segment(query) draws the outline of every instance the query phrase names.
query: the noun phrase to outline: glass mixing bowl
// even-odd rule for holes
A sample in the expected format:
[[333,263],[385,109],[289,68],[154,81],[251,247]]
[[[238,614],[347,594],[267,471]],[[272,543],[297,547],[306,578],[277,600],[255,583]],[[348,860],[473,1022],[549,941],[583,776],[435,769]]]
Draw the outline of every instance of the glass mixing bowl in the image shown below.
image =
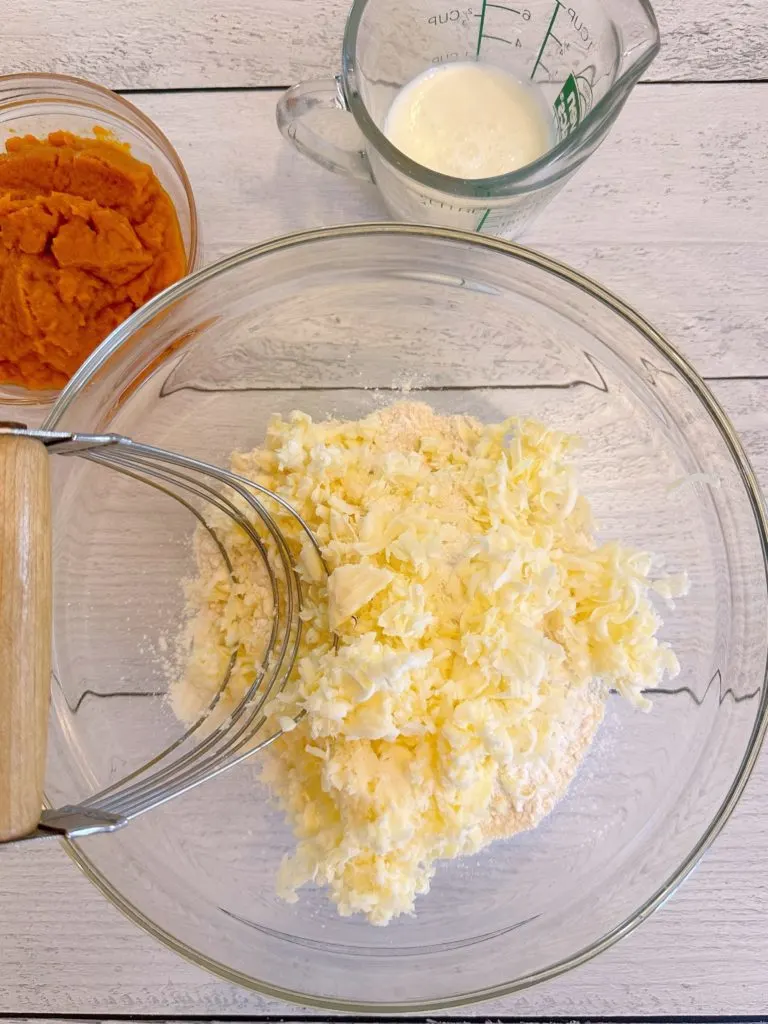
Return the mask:
[[[70,845],[71,855],[114,904],[172,948],[230,981],[298,1003],[356,1011],[427,1011],[509,993],[581,963],[629,931],[663,900],[691,869],[729,816],[754,763],[766,723],[766,523],[755,478],[727,418],[691,367],[646,321],[598,285],[536,253],[496,240],[447,230],[393,225],[367,225],[307,233],[263,244],[200,271],[158,296],[117,329],[75,376],[48,418],[48,428],[117,432],[223,464],[232,450],[259,445],[269,416],[298,408],[316,416],[358,417],[405,396],[426,400],[438,410],[496,421],[510,414],[532,415],[585,438],[579,466],[603,533],[663,555],[670,571],[687,570],[691,593],[662,615],[683,667],[680,676],[657,693],[647,716],[614,696],[594,746],[562,803],[540,827],[468,859],[440,864],[430,893],[418,899],[417,915],[378,929],[357,918],[340,919],[322,891],[308,888],[295,906],[280,902],[273,889],[278,862],[292,844],[290,831],[262,788],[255,760],[134,821],[124,831]],[[122,777],[181,731],[165,701],[170,650],[184,611],[180,581],[192,571],[192,517],[162,494],[81,459],[55,459],[55,670],[47,797],[53,804],[72,803]]]

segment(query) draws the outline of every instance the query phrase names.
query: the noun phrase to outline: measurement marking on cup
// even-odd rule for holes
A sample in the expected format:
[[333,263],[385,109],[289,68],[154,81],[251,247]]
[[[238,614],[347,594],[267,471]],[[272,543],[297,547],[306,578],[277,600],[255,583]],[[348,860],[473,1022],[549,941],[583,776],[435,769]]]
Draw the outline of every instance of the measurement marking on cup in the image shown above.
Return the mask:
[[546,32],[544,37],[535,63],[530,76],[532,81],[539,66],[547,43],[553,28],[556,18],[561,6],[559,0],[555,0],[555,6]]
[[476,57],[479,58],[483,35],[483,27],[484,25],[487,7],[487,0],[482,0],[482,4],[480,16],[480,19],[476,49]]
[[[497,3],[490,0],[483,0],[480,13],[475,13],[474,17],[479,19],[479,24],[476,51],[476,57],[479,58],[483,40],[494,40],[513,47],[522,48],[520,38],[512,39],[485,32],[486,16],[487,11],[492,8],[512,14],[526,22],[531,20],[532,15],[530,10],[526,8],[517,9],[505,4]],[[510,27],[508,18],[506,20],[503,28]]]
[[427,19],[427,23],[431,25],[443,25],[452,22],[460,22],[465,26],[469,24],[468,19],[472,17],[480,17],[470,8],[463,9],[457,8],[453,8],[431,16]]

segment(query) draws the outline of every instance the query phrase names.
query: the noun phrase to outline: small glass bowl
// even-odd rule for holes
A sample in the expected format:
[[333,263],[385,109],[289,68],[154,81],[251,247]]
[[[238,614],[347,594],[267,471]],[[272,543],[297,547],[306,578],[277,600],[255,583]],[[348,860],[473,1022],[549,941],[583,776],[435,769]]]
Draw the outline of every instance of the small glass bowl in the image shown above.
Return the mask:
[[[91,136],[96,126],[106,129],[120,141],[129,144],[133,156],[151,166],[173,203],[178,216],[187,259],[187,273],[194,272],[201,264],[201,248],[196,207],[191,185],[179,156],[167,138],[151,120],[131,103],[108,89],[75,77],[52,74],[17,74],[0,77],[0,149],[4,148],[7,138],[30,134],[41,137],[52,131],[65,130],[81,136]],[[32,390],[0,381],[0,403],[11,405],[39,406],[50,405],[57,397],[61,390]]]

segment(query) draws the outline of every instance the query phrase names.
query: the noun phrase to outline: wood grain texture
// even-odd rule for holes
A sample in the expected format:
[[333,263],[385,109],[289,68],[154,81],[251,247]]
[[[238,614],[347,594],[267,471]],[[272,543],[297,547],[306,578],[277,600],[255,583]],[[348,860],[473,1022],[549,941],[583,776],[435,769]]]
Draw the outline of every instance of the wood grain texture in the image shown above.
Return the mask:
[[[592,962],[554,982],[512,997],[450,1014],[460,1020],[472,1015],[485,1019],[501,1015],[544,1017],[674,1015],[761,1014],[766,1004],[766,985],[768,886],[763,868],[768,851],[768,757],[762,756],[734,817],[695,873],[658,913],[622,942]],[[92,888],[56,845],[0,849],[0,1007],[7,1014],[149,1014],[163,1016],[290,1014],[298,1010],[216,980],[163,948],[130,924]],[[743,437],[764,488],[768,485],[768,381],[723,381],[715,389]]]
[[0,436],[0,841],[21,838],[37,828],[43,798],[51,665],[51,486],[47,451],[40,442],[24,437]]
[[[768,276],[768,158],[761,121],[768,94],[767,84],[646,86],[636,90],[608,139],[520,240],[561,259],[600,281],[638,308],[710,377],[768,373],[768,311],[763,284]],[[375,188],[324,171],[294,151],[279,135],[273,122],[277,91],[217,94],[144,94],[134,99],[173,139],[190,174],[200,210],[207,260],[215,259],[272,236],[294,230],[388,216]]]
[[[344,23],[350,0],[219,0],[208,5],[191,0],[134,0],[129,4],[104,3],[98,0],[7,0],[3,7],[3,72],[47,71],[81,75],[114,88],[142,89],[253,86],[284,86],[337,71]],[[713,0],[657,0],[654,4],[663,36],[663,50],[646,75],[648,81],[760,79],[768,76],[768,32],[762,0],[739,0],[725,5]]]

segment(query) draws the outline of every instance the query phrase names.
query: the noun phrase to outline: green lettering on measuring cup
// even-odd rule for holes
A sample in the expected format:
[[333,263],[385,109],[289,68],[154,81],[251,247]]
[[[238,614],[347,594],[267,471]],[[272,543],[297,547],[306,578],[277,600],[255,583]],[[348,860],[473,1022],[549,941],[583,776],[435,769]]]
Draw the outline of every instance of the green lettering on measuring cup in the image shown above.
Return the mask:
[[560,92],[553,103],[553,107],[559,140],[566,138],[575,128],[581,120],[581,103],[575,76],[571,73],[566,80]]

